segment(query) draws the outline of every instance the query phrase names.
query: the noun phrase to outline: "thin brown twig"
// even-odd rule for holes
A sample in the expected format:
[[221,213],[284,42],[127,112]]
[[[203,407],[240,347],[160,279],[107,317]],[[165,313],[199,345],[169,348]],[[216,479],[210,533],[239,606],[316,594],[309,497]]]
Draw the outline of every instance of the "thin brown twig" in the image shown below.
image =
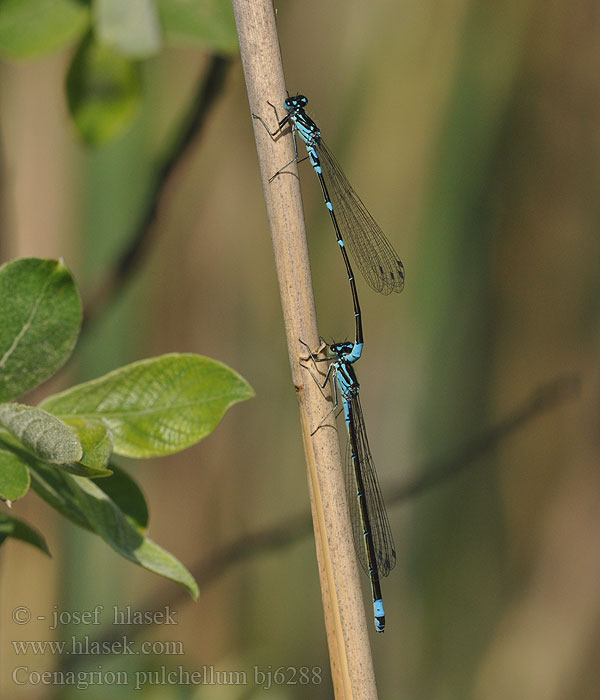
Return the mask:
[[420,475],[407,483],[399,485],[387,491],[389,503],[401,503],[420,495],[475,466],[477,460],[499,446],[503,440],[525,426],[534,418],[546,412],[578,394],[580,390],[580,380],[577,374],[568,374],[557,378],[539,388],[515,411],[466,445],[451,458],[445,458],[426,465],[419,471]]
[[147,198],[147,204],[140,216],[127,246],[105,272],[101,279],[85,301],[81,334],[85,333],[89,327],[102,313],[133,277],[150,246],[161,199],[171,177],[191,143],[196,139],[217,99],[221,93],[231,59],[223,56],[213,55],[203,79],[200,83],[184,120],[184,124],[173,146],[158,169],[152,189]]

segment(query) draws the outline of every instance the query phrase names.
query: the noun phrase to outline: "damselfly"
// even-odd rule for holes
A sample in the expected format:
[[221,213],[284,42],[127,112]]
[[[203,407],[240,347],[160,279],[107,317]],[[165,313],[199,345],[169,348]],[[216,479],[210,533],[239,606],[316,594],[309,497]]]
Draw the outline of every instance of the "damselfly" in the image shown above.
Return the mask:
[[330,361],[324,380],[320,382],[307,365],[303,365],[323,389],[327,382],[333,380],[334,406],[332,410],[336,410],[339,402],[338,393],[341,397],[348,435],[345,481],[352,526],[354,545],[357,557],[370,579],[374,611],[375,625],[377,632],[383,632],[385,627],[385,617],[379,576],[387,576],[395,566],[396,556],[393,539],[370,450],[359,395],[359,385],[353,365],[359,359],[362,352],[362,343],[342,342],[328,345],[330,358],[316,357],[308,347],[310,358],[315,362]]
[[[295,149],[295,157],[272,176],[270,182],[292,163],[298,161],[297,133],[304,140],[310,162],[316,173],[321,186],[325,203],[332,220],[336,236],[346,267],[351,288],[356,322],[356,336],[358,343],[363,341],[360,309],[355,282],[346,250],[346,246],[369,285],[376,291],[385,294],[402,291],[404,284],[404,270],[403,265],[393,247],[351,186],[337,162],[327,147],[316,124],[304,111],[309,100],[301,94],[284,99],[284,106],[287,113],[278,123],[277,130],[271,131],[263,119],[253,113],[273,139],[279,135],[287,124],[291,125]],[[273,108],[277,117],[277,109],[270,103]]]

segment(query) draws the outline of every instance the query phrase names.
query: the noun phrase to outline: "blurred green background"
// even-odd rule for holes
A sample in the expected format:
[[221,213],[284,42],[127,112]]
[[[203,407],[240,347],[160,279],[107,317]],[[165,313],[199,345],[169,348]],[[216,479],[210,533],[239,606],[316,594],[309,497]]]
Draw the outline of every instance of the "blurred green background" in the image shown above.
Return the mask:
[[[371,634],[379,697],[418,700],[590,699],[600,686],[600,473],[598,344],[600,247],[600,11],[592,0],[419,2],[282,2],[276,8],[288,90],[309,96],[309,109],[352,183],[405,262],[407,287],[400,297],[380,298],[359,281],[367,344],[358,371],[370,440],[384,496],[420,474],[432,461],[444,465],[487,429],[518,410],[539,388],[564,375],[578,375],[581,389],[490,446],[468,470],[412,499],[387,503],[399,560],[383,587],[388,622],[385,635]],[[129,465],[151,506],[150,536],[192,568],[237,539],[280,524],[308,509],[306,473],[248,105],[239,57],[234,58],[219,98],[162,194],[146,257],[123,294],[83,336],[69,369],[71,382],[88,379],[133,360],[171,351],[196,352],[223,361],[241,373],[257,391],[252,401],[233,407],[212,436],[180,455]],[[310,536],[218,569],[195,604],[172,585],[124,561],[95,538],[66,524],[33,494],[15,505],[15,513],[43,530],[54,558],[12,541],[1,549],[0,696],[14,698],[71,698],[79,691],[55,685],[14,685],[15,666],[51,671],[72,660],[59,653],[16,655],[11,641],[65,639],[99,633],[93,626],[47,627],[54,610],[81,611],[104,605],[103,622],[110,622],[112,606],[177,611],[177,625],[123,630],[143,641],[179,640],[184,654],[90,655],[76,669],[137,672],[166,667],[248,674],[248,685],[146,685],[136,698],[330,698],[332,693],[314,547]],[[141,115],[117,141],[94,149],[83,146],[69,120],[63,84],[73,49],[26,61],[0,62],[1,260],[22,256],[64,257],[86,298],[125,245],[147,200],[158,164],[211,57],[201,50],[169,48],[141,65],[144,91]],[[328,339],[352,337],[352,300],[317,181],[306,162],[300,166],[320,331]],[[321,684],[282,684],[267,690],[254,682],[254,670],[322,668]],[[97,685],[87,691],[93,698],[130,698],[133,686]],[[19,604],[30,608],[35,619],[27,626],[14,625],[10,612]]]

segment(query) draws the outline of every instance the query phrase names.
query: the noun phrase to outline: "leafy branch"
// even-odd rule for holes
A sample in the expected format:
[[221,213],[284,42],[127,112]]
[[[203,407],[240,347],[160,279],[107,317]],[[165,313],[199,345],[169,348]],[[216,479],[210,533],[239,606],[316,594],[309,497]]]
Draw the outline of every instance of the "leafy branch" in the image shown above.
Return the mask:
[[[199,591],[193,577],[179,561],[145,536],[149,514],[141,491],[131,477],[113,463],[115,455],[139,458],[171,454],[193,445],[211,433],[229,407],[254,395],[251,388],[238,374],[221,363],[199,355],[174,353],[133,363],[47,398],[38,406],[27,406],[13,401],[55,373],[71,355],[81,326],[81,303],[72,275],[60,261],[31,258],[13,261],[0,267],[0,314],[4,320],[0,330],[0,498],[9,505],[26,495],[31,488],[66,518],[100,536],[123,557],[182,585],[195,597]],[[23,540],[48,553],[42,533],[7,512],[0,513],[0,543],[10,537]]]

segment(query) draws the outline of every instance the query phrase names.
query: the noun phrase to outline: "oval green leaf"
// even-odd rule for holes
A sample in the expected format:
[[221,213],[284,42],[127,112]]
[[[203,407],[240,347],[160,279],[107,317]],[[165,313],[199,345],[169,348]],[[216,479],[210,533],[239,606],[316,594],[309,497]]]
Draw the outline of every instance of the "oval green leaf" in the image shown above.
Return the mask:
[[94,531],[121,555],[139,565],[185,587],[195,600],[199,592],[195,580],[183,564],[172,555],[144,536],[133,526],[116,504],[96,483],[84,478],[74,476],[68,477],[76,503],[87,518]]
[[200,3],[189,0],[156,0],[166,40],[173,44],[195,47],[200,47],[214,52],[233,53],[238,50],[238,44],[236,28],[231,1],[227,0],[204,0]]
[[72,118],[83,140],[90,145],[99,145],[115,139],[130,125],[137,114],[141,96],[141,85],[138,67],[133,61],[106,44],[100,44],[90,35],[83,43],[74,57],[67,78],[67,91],[68,103]]
[[71,388],[42,402],[43,408],[67,420],[77,416],[103,421],[112,433],[115,453],[136,458],[170,454],[191,446],[211,433],[230,406],[253,396],[253,391],[244,379],[222,363],[198,355],[188,354],[170,354],[133,363],[97,379]]
[[30,476],[28,467],[26,462],[13,452],[5,449],[0,449],[0,495],[6,500],[15,501],[24,496],[30,488]]
[[89,23],[90,12],[84,3],[77,0],[1,0],[0,5],[0,51],[5,57],[15,59],[29,58],[57,50],[67,46],[83,35]]
[[68,358],[75,344],[81,323],[81,302],[73,279],[67,268],[59,261],[30,258],[24,258],[0,266],[0,378],[0,402],[15,398],[36,386],[55,372]]
[[70,418],[64,421],[76,433],[83,448],[83,455],[80,461],[85,466],[105,472],[103,475],[108,476],[113,472],[103,469],[107,465],[113,450],[113,441],[111,433],[101,421],[87,419],[83,417],[76,418]]
[[94,479],[97,478],[105,478],[112,475],[112,471],[109,469],[90,467],[78,462],[68,462],[70,463],[54,464],[55,467],[70,474]]
[[[101,466],[94,465],[107,462],[104,457],[92,458],[88,457],[89,465],[85,464],[86,454],[84,448],[84,454],[80,461],[64,461],[57,462],[45,458],[45,462],[52,462],[53,466],[69,473],[90,478],[98,478],[112,476],[112,471]],[[25,440],[18,441],[13,433],[0,431],[0,444],[8,447],[25,465],[40,464],[34,457],[41,457],[39,445],[35,444],[35,436],[28,433]],[[55,424],[56,418],[40,409],[38,415],[33,415],[32,411],[26,411],[32,407],[25,407],[14,404],[0,404],[0,415],[5,407],[17,406],[17,417],[10,415],[10,420],[16,423],[16,429],[21,430],[21,423],[25,423],[29,419],[35,427],[31,430],[39,431],[40,427],[36,418],[52,432],[52,437],[45,436],[46,442],[56,439]],[[87,430],[81,432],[91,448],[105,450],[107,446],[98,447],[98,441],[105,444],[107,437],[112,448],[112,442],[106,428],[102,424],[96,423],[97,428],[94,437],[96,443],[92,445],[92,437]],[[63,431],[66,426],[59,421],[59,430]],[[42,445],[45,454],[49,445]],[[27,440],[28,443],[26,452],[23,446]],[[21,415],[22,409],[26,409],[23,416]],[[73,422],[85,422],[78,419]],[[61,453],[64,457],[64,451],[61,447]],[[75,427],[75,434],[79,434]],[[73,451],[71,456],[77,452]],[[51,419],[49,423],[47,417]]]
[[145,533],[148,524],[149,514],[147,503],[141,488],[127,472],[112,462],[109,466],[113,473],[110,477],[97,482],[97,484],[114,502],[138,531]]
[[45,539],[38,530],[21,520],[8,515],[5,513],[0,513],[0,544],[8,537],[20,540],[28,543],[36,547],[49,556],[50,554]]
[[30,458],[28,462],[30,468],[31,482],[32,489],[45,501],[62,515],[77,525],[88,530],[92,529],[86,517],[77,504],[67,481],[69,475],[49,465]]
[[58,464],[65,464],[78,461],[82,458],[83,448],[76,434],[62,421],[44,410],[34,407],[13,403],[2,403],[0,407],[0,423],[26,447],[35,456],[47,462]]

